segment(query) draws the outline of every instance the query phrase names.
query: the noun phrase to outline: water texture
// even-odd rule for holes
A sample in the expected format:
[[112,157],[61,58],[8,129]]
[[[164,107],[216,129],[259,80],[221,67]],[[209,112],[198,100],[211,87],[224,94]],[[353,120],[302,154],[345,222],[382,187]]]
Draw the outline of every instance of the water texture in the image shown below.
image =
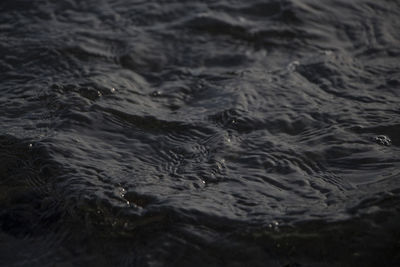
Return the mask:
[[36,0],[1,0],[0,5],[0,266],[378,266],[400,266],[400,1],[344,0],[221,1]]

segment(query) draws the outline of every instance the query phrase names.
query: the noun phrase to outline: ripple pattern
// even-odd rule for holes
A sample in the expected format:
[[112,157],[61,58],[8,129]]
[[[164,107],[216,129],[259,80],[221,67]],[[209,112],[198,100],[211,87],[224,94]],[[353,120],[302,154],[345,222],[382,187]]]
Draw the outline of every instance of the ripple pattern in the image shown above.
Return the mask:
[[[400,263],[398,238],[400,177],[400,91],[400,6],[398,1],[342,0],[317,1],[277,0],[166,1],[88,0],[35,1],[3,0],[0,4],[0,238],[0,261],[8,266],[217,266],[396,266]],[[336,251],[345,262],[339,262],[333,256]]]

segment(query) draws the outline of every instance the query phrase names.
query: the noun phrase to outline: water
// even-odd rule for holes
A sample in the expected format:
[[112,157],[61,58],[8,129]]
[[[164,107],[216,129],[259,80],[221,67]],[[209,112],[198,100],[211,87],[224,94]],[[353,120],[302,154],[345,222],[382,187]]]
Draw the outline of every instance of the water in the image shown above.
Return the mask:
[[0,8],[0,265],[9,266],[400,266],[400,147],[400,6],[398,1],[300,1],[296,0],[278,1],[183,1],[73,0],[51,1],[1,0]]

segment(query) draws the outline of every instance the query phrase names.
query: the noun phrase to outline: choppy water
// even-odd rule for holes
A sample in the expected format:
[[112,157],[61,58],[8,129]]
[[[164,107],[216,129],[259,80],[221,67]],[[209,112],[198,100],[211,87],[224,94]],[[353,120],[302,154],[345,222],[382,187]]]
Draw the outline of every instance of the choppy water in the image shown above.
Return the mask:
[[67,0],[53,1],[1,0],[0,8],[0,265],[7,266],[400,266],[400,2],[395,0],[319,1],[308,0],[258,1],[189,1]]

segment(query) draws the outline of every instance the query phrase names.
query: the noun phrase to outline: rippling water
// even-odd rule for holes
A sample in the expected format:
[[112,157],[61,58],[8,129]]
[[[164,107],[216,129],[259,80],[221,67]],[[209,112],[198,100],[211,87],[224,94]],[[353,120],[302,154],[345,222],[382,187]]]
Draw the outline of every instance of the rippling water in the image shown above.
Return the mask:
[[258,1],[210,0],[197,1],[59,0],[1,0],[0,8],[0,263],[7,266],[400,266],[400,3],[394,0],[321,1],[307,0]]

